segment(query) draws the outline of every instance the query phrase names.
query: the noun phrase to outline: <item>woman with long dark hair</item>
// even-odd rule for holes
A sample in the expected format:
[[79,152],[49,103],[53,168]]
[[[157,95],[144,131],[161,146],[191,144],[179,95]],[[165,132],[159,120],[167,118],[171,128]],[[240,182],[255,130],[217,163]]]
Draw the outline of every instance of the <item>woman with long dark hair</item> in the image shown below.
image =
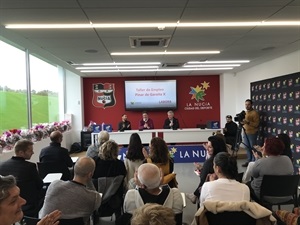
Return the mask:
[[130,137],[128,148],[126,154],[126,158],[124,159],[124,163],[127,171],[127,175],[125,181],[128,186],[128,188],[132,188],[129,182],[133,177],[134,179],[134,174],[137,169],[143,162],[145,158],[143,154],[143,147],[141,139],[138,133],[132,133]]
[[201,170],[200,177],[200,182],[194,193],[188,193],[187,192],[186,197],[191,200],[194,205],[200,197],[200,190],[202,186],[205,182],[209,174],[213,174],[214,173],[213,164],[214,157],[220,152],[227,152],[227,147],[225,142],[222,138],[215,136],[211,136],[208,138],[208,142],[206,146],[208,159],[205,161]]

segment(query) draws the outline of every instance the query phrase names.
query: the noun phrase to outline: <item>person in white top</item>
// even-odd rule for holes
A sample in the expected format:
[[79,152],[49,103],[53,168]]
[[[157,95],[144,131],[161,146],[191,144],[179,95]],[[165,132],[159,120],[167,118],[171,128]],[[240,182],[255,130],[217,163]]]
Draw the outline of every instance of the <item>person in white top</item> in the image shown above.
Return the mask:
[[216,176],[210,176],[215,180],[208,182],[204,183],[201,190],[200,201],[200,207],[203,206],[203,202],[208,200],[213,201],[211,200],[226,201],[250,201],[250,191],[247,185],[243,184],[235,180],[236,176],[237,178],[238,172],[236,158],[225,152],[220,152],[215,156],[214,161],[214,171]]

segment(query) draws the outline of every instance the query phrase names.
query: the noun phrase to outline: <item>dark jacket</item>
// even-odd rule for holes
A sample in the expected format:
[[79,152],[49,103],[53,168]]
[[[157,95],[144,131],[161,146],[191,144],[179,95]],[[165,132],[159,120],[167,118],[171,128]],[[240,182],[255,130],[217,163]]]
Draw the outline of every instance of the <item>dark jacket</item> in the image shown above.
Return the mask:
[[25,158],[19,157],[12,157],[12,158],[0,163],[0,174],[4,176],[11,175],[16,177],[17,184],[20,189],[20,195],[28,202],[22,207],[25,215],[32,216],[26,212],[32,212],[35,208],[39,206],[40,199],[43,198],[42,190],[43,182],[38,173],[37,168],[35,163],[29,162],[24,159]]
[[72,167],[73,166],[73,162],[71,158],[67,149],[62,147],[60,143],[52,142],[51,141],[50,146],[49,146],[42,149],[39,158],[40,162],[44,163],[49,162],[60,162],[65,163],[68,167]]
[[170,127],[170,120],[167,118],[164,122],[163,129],[170,129],[177,130],[180,126],[179,127],[179,123],[178,119],[173,117],[173,125],[174,126]]

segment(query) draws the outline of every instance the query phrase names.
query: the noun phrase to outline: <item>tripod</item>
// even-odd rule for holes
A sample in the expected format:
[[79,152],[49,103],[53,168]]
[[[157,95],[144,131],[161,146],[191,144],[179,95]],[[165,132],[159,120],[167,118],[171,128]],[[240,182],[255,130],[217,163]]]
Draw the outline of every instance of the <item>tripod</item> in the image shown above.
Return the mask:
[[242,144],[248,148],[248,149],[252,149],[252,147],[246,144],[242,141],[242,131],[244,131],[245,136],[247,140],[247,143],[251,144],[250,143],[249,138],[245,131],[245,127],[244,129],[243,124],[239,123],[237,131],[235,140],[234,145],[234,150],[232,152],[232,156],[237,156],[237,153],[239,149],[240,144]]

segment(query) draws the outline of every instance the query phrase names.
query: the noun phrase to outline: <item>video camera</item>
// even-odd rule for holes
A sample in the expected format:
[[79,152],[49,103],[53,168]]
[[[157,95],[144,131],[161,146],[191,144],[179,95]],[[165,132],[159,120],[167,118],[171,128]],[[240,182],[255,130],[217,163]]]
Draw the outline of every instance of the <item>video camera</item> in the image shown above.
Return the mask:
[[245,118],[246,113],[244,110],[239,113],[237,114],[236,115],[234,118],[235,123],[236,122],[240,122],[239,123],[243,121]]

